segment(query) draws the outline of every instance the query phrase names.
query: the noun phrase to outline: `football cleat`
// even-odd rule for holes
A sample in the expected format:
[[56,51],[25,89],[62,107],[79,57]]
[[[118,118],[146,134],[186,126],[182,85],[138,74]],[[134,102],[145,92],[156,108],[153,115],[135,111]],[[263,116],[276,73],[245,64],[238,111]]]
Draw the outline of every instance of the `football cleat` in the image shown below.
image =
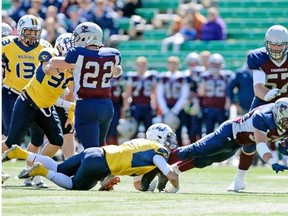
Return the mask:
[[100,186],[99,191],[110,191],[114,189],[113,186],[118,184],[120,182],[120,178],[118,176],[110,175],[106,177],[105,177],[103,181],[101,181],[101,188]]
[[246,184],[244,179],[239,180],[241,179],[236,179],[238,180],[233,181],[229,186],[227,189],[228,192],[239,192],[240,190],[244,190],[246,185]]
[[24,180],[24,186],[27,187],[31,187],[35,185],[35,183],[33,181],[33,177],[31,177]]
[[34,164],[30,169],[26,170],[22,170],[18,176],[19,179],[30,178],[28,177],[34,176],[38,176],[38,175],[42,176],[46,176],[48,172],[48,169],[44,167],[41,163],[37,162],[38,163],[34,163]]
[[9,179],[10,175],[6,174],[2,171],[1,174],[2,180],[2,184],[7,180]]
[[[15,155],[14,152],[15,151],[17,151],[17,146],[18,148],[20,147],[16,145],[12,145],[12,147],[4,152],[2,156],[2,162],[8,161],[9,160],[14,158],[16,158],[12,156]],[[9,153],[9,158],[8,156]]]
[[49,186],[43,182],[43,180],[41,176],[35,176],[33,179],[34,184],[35,182],[36,188],[37,189],[45,189],[49,188]]

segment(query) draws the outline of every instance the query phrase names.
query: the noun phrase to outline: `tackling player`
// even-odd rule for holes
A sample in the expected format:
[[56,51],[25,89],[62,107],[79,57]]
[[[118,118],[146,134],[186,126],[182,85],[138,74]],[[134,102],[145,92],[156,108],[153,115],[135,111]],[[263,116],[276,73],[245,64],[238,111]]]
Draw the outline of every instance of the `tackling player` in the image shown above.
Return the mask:
[[[15,145],[9,150],[5,152],[2,158],[2,162],[13,158],[17,158],[26,160],[36,162],[32,168],[18,177],[21,178],[38,175],[44,176],[62,188],[74,190],[88,190],[92,188],[102,179],[109,175],[122,175],[137,176],[142,175],[158,167],[161,171],[169,180],[172,185],[165,192],[176,193],[179,189],[179,182],[178,175],[173,171],[171,166],[167,162],[170,154],[177,146],[176,136],[170,127],[164,124],[159,123],[149,127],[146,133],[146,139],[141,138],[128,141],[119,146],[113,145],[98,147],[87,148],[82,152],[70,158],[59,164],[52,159],[23,150],[19,146]],[[141,183],[136,179],[134,185],[139,190],[143,190]]]
[[[253,85],[255,96],[251,105],[251,109],[263,104],[274,102],[281,97],[287,97],[288,93],[287,88],[288,84],[287,80],[288,74],[288,61],[287,57],[288,41],[288,31],[284,26],[278,25],[272,25],[267,31],[265,37],[265,47],[263,47],[250,51],[247,58],[247,65],[253,72]],[[246,184],[245,180],[247,172],[253,161],[256,149],[254,144],[251,146],[246,146],[241,149],[240,158],[237,173],[234,180],[227,190],[237,192],[244,189]],[[274,143],[272,143],[271,149],[275,150],[276,148]]]
[[[275,103],[271,103],[255,108],[243,116],[234,120],[228,120],[221,124],[215,132],[207,135],[198,141],[189,145],[175,149],[169,159],[169,164],[173,164],[172,166],[176,173],[184,172],[193,168],[203,168],[217,162],[221,162],[233,156],[241,147],[251,145],[251,144],[255,145],[258,153],[261,158],[272,167],[273,170],[277,173],[288,169],[288,167],[277,163],[267,145],[268,142],[279,140],[285,140],[288,134],[288,97],[278,99]],[[288,155],[288,145],[280,145],[281,153]],[[151,179],[151,174],[143,177]]]

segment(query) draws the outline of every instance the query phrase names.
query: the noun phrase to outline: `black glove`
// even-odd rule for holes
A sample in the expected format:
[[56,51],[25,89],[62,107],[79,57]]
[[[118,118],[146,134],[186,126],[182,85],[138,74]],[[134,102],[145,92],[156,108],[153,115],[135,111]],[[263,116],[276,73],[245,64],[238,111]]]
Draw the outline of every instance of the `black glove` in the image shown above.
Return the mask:
[[288,167],[277,163],[273,163],[275,164],[272,164],[272,168],[277,174],[279,171],[283,171],[288,169]]

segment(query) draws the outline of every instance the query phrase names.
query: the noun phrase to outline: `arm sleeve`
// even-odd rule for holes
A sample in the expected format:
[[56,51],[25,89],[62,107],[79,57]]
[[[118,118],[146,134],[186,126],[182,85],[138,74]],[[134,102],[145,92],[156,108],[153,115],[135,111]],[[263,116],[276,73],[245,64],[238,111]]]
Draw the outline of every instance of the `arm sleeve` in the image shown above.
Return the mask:
[[153,158],[153,162],[161,171],[166,177],[167,175],[171,170],[172,172],[172,168],[167,162],[163,156],[156,154]]
[[261,70],[253,70],[253,86],[255,86],[257,84],[262,83],[260,84],[265,84],[266,82],[266,74]]

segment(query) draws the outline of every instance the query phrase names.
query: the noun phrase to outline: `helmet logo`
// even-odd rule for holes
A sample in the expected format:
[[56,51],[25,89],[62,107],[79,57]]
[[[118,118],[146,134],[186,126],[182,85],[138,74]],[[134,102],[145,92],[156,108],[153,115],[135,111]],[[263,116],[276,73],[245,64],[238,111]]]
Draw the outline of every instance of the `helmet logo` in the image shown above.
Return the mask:
[[19,25],[21,29],[22,27],[25,23],[25,21],[23,20],[19,20],[18,26]]
[[279,112],[282,113],[286,110],[288,109],[288,107],[286,105],[282,104],[281,104],[279,108]]
[[83,33],[88,32],[89,32],[88,28],[90,28],[86,25],[82,25],[84,26],[81,26],[81,30]]

